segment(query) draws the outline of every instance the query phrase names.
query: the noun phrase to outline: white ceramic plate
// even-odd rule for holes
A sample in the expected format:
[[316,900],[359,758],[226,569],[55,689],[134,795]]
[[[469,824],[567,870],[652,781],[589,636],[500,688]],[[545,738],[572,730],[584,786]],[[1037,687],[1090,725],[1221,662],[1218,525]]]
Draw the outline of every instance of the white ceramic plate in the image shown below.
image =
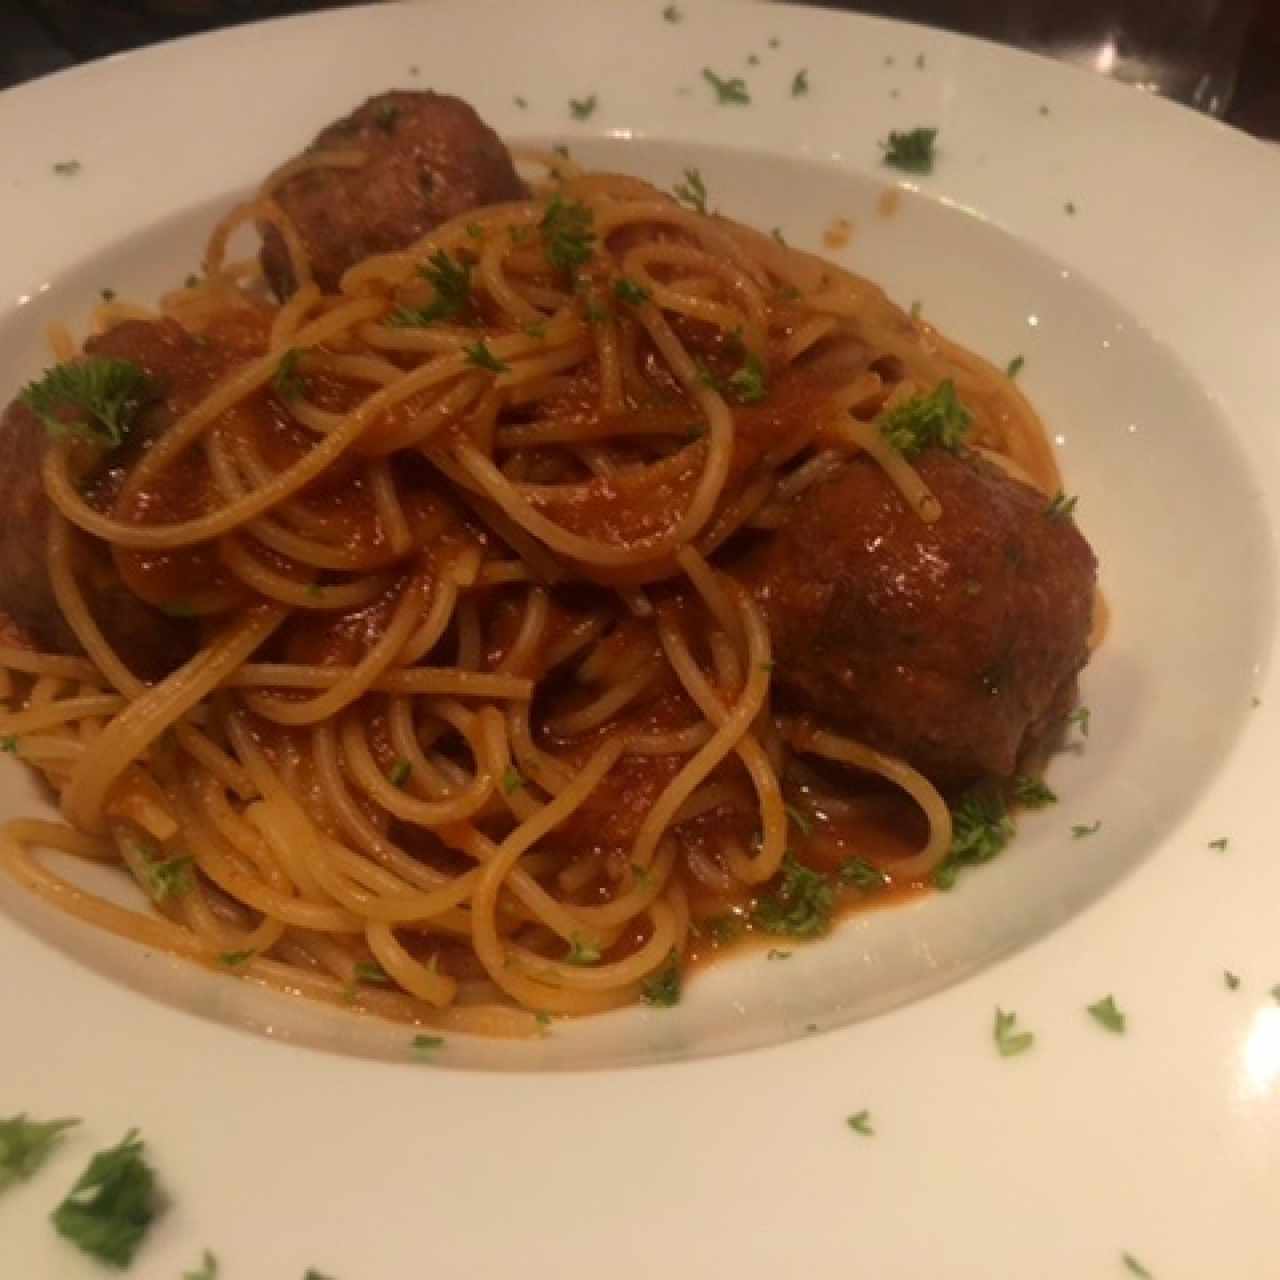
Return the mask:
[[[1023,384],[1049,421],[1115,614],[1111,633],[1084,681],[1092,733],[1050,768],[1061,804],[1027,821],[1013,849],[946,895],[864,917],[783,963],[748,957],[698,979],[676,1011],[634,1011],[564,1028],[530,1046],[450,1041],[431,1064],[410,1063],[405,1030],[305,1005],[105,940],[0,888],[0,1111],[86,1118],[40,1178],[0,1196],[0,1275],[31,1279],[99,1274],[52,1234],[46,1215],[92,1151],[140,1125],[171,1201],[132,1274],[174,1278],[212,1247],[228,1280],[300,1276],[309,1265],[341,1280],[519,1275],[995,1277],[1123,1277],[1126,1251],[1155,1277],[1273,1276],[1280,1172],[1280,865],[1272,854],[1280,700],[1267,675],[1275,621],[1280,258],[1280,163],[1260,145],[1180,109],[1055,64],[935,31],[814,11],[682,1],[674,23],[657,0],[618,6],[565,2],[358,9],[238,30],[112,60],[0,95],[0,395],[42,367],[44,322],[83,313],[100,287],[147,297],[190,270],[215,213],[352,104],[392,84],[461,93],[507,137],[566,141],[582,159],[670,183],[699,166],[716,205],[815,249],[834,217],[854,225],[842,259],[996,362],[1024,354]],[[879,139],[917,125],[939,126],[939,164],[883,215]],[[990,1034],[997,1004],[1037,1034],[1031,1052],[1001,1059]],[[17,767],[0,775],[0,811],[28,811],[37,797]],[[702,73],[744,77],[751,105],[720,106]],[[1129,1017],[1123,1036],[1102,1029],[1084,1007],[1110,993]],[[571,120],[568,100],[598,94],[587,121]],[[876,1134],[860,1137],[844,1121],[866,1108]]]

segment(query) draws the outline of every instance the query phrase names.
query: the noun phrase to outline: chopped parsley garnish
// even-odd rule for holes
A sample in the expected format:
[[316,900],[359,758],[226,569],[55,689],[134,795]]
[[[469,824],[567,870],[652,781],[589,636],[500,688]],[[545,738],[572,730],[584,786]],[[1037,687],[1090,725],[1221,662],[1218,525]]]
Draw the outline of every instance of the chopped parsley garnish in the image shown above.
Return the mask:
[[486,234],[482,225],[474,221],[466,223],[464,229],[465,233],[468,237],[477,241],[483,242],[486,238]]
[[1088,1012],[1101,1026],[1114,1033],[1121,1034],[1126,1030],[1126,1015],[1118,1008],[1112,995],[1108,996],[1086,1007]]
[[795,73],[791,86],[791,96],[795,97],[807,95],[809,91],[809,86],[807,69],[801,69]]
[[576,933],[571,938],[569,951],[565,958],[565,963],[580,966],[588,966],[597,964],[601,957],[600,949],[597,943]]
[[783,960],[791,958],[793,952],[774,948],[771,948],[767,954],[767,960]]
[[255,951],[251,950],[229,951],[221,953],[218,958],[220,963],[230,968],[237,968],[245,964],[254,957]]
[[865,1109],[847,1117],[846,1122],[849,1128],[863,1136],[874,1136],[874,1130],[871,1125],[869,1110]]
[[785,804],[784,808],[787,815],[803,836],[807,838],[813,834],[813,822],[809,816],[791,804]]
[[1238,989],[1241,983],[1239,976],[1230,971],[1223,970],[1224,983],[1229,990],[1234,990]]
[[433,287],[436,297],[423,308],[398,308],[387,322],[394,327],[426,327],[441,320],[452,319],[470,308],[472,263],[453,259],[443,250],[437,250],[419,270],[419,274]]
[[581,120],[586,120],[593,114],[598,105],[597,95],[593,94],[584,99],[569,99],[569,105],[571,114],[574,119]]
[[525,786],[525,781],[522,775],[512,766],[508,766],[504,772],[501,785],[505,794],[510,795]]
[[917,128],[907,132],[891,131],[886,142],[881,143],[884,164],[912,173],[927,174],[932,172],[935,160],[935,143],[938,132],[937,128]]
[[219,1273],[219,1266],[217,1258],[211,1251],[206,1249],[203,1253],[201,1263],[198,1269],[183,1273],[183,1280],[217,1280]]
[[528,108],[528,103],[526,99],[519,95],[517,95],[512,99],[516,106],[523,110]]
[[57,1231],[87,1254],[99,1260],[122,1268],[130,1264],[158,1210],[154,1173],[143,1157],[144,1146],[136,1130],[130,1130],[118,1145],[95,1154],[86,1169],[62,1203],[53,1211],[52,1218]]
[[81,162],[77,160],[71,160],[54,163],[52,167],[54,173],[59,176],[67,177],[74,176],[80,173],[82,168]]
[[685,182],[675,185],[672,192],[680,202],[703,214],[707,214],[707,191],[699,169],[695,168],[684,169]]
[[411,1044],[411,1048],[414,1054],[422,1056],[428,1055],[445,1045],[445,1040],[442,1036],[423,1034],[414,1035]]
[[1208,848],[1221,852],[1226,851],[1229,845],[1229,837],[1221,837],[1208,842]]
[[592,255],[596,238],[592,229],[593,215],[588,207],[578,201],[566,202],[557,194],[549,203],[539,225],[547,259],[553,267],[570,273],[589,260]]
[[656,1007],[669,1008],[679,1003],[682,989],[681,973],[676,955],[673,952],[665,966],[643,984],[642,997],[647,1004]]
[[1025,364],[1025,357],[1021,355],[1016,355],[1009,363],[1006,368],[1006,376],[1011,379],[1015,379],[1021,371]]
[[652,874],[648,868],[637,863],[630,863],[631,870],[634,881],[638,886],[646,886],[652,882]]
[[922,313],[922,302],[919,300],[915,300],[910,304],[909,311],[909,316],[914,321],[918,321]]
[[717,75],[709,68],[704,68],[701,75],[713,89],[720,105],[748,105],[751,101],[745,81],[740,77],[723,78]]
[[738,401],[744,403],[754,403],[764,399],[767,393],[767,381],[765,365],[754,352],[746,352],[743,366],[737,370],[727,379],[726,386]]
[[998,855],[1006,846],[1014,833],[1014,826],[1008,815],[1003,798],[994,790],[978,787],[966,793],[952,810],[953,836],[951,849],[941,864],[934,870],[933,879],[936,888],[947,889],[953,887],[959,870],[963,867],[985,863]]
[[297,369],[302,352],[296,348],[290,348],[281,358],[271,382],[275,392],[285,401],[292,401],[300,396],[302,389],[301,379]]
[[80,1123],[77,1118],[65,1118],[44,1122],[31,1121],[24,1113],[0,1120],[0,1193],[16,1182],[34,1176],[45,1163],[66,1130]]
[[100,296],[104,303],[109,303],[115,300],[117,295],[115,290],[109,287],[105,287],[100,290]]
[[411,774],[411,766],[408,760],[403,758],[398,758],[392,765],[388,771],[388,779],[395,787],[402,787]]
[[303,1280],[334,1280],[334,1278],[318,1271],[313,1268],[308,1268],[304,1275]]
[[1128,1252],[1123,1252],[1122,1261],[1127,1269],[1141,1280],[1154,1280],[1151,1272],[1136,1258]]
[[18,738],[14,735],[7,735],[0,738],[0,751],[14,755],[18,754],[19,746]]
[[462,348],[469,363],[486,371],[496,374],[501,374],[509,371],[510,366],[495,356],[483,341],[478,341],[474,345]]
[[756,66],[760,65],[760,58],[754,53],[750,53],[746,59],[748,66]]
[[189,892],[193,885],[192,872],[193,859],[189,856],[180,856],[166,860],[148,863],[144,869],[145,887],[154,901],[161,903]]
[[545,1011],[538,1011],[535,1015],[535,1021],[538,1027],[544,1030],[552,1025],[552,1015]]
[[853,858],[841,865],[836,877],[839,884],[853,887],[863,891],[875,891],[885,888],[889,883],[889,877],[881,870],[863,859]]
[[1280,984],[1277,984],[1270,988],[1269,995],[1278,1003],[1280,1003]]
[[998,1051],[1002,1057],[1016,1056],[1031,1048],[1034,1043],[1034,1034],[1030,1031],[1016,1031],[1017,1015],[1013,1012],[1006,1012],[996,1007],[993,1028],[993,1037]]
[[1013,787],[1015,800],[1024,807],[1038,809],[1057,802],[1058,797],[1041,779],[1025,776],[1019,776],[1014,779]]
[[584,314],[588,323],[594,326],[604,323],[609,317],[609,309],[598,302],[591,300],[584,305]]
[[906,457],[911,458],[929,446],[938,446],[954,452],[959,448],[972,420],[972,414],[958,399],[953,381],[945,378],[931,394],[917,395],[882,414],[878,425],[886,440]]
[[674,4],[670,4],[662,10],[662,15],[665,21],[674,24],[681,22],[683,19],[683,15],[679,8]]
[[832,885],[824,875],[805,866],[788,852],[783,861],[781,884],[776,893],[760,898],[752,914],[752,923],[767,934],[797,937],[814,937],[826,933],[830,926],[835,894]]
[[1087,837],[1097,833],[1101,825],[1101,820],[1099,819],[1090,824],[1076,824],[1071,827],[1072,837],[1077,839]]
[[619,277],[614,283],[614,295],[620,302],[634,306],[638,306],[650,300],[651,295],[648,289],[625,277]]
[[39,380],[28,384],[19,395],[20,402],[38,418],[51,436],[79,434],[114,448],[122,443],[144,405],[156,396],[153,382],[139,366],[129,361],[100,357],[89,357],[55,365]]
[[364,961],[356,963],[353,969],[353,978],[358,983],[374,985],[390,985],[392,980],[379,963]]
[[399,108],[392,103],[382,103],[377,109],[375,115],[375,122],[379,128],[388,133],[392,133],[400,114]]
[[526,335],[540,340],[545,339],[547,332],[547,324],[544,322],[533,322],[524,326],[523,331]]
[[1077,496],[1067,496],[1060,490],[1050,500],[1044,510],[1045,517],[1052,520],[1065,520],[1073,517],[1077,501]]
[[1069,726],[1078,726],[1082,736],[1086,738],[1089,736],[1090,718],[1091,714],[1089,707],[1078,707],[1066,716],[1065,723]]

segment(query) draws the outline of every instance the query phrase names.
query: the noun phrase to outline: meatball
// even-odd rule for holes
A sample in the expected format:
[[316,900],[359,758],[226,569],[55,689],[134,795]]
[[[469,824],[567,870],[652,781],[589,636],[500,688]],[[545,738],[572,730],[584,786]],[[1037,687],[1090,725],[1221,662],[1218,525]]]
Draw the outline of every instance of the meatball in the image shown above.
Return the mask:
[[917,460],[918,471],[942,504],[942,515],[935,524],[924,524],[874,461],[859,458],[803,495],[786,526],[745,565],[744,578],[769,619],[780,699],[889,753],[903,757],[942,787],[956,787],[986,776],[1009,777],[1022,754],[1074,701],[1076,676],[1087,660],[1096,572],[1096,558],[1071,519],[1050,515],[1044,496],[976,456],[930,449]]
[[[46,553],[50,508],[40,471],[50,437],[38,418],[16,399],[0,418],[0,607],[45,651],[75,653],[81,648],[58,608],[48,571]],[[85,344],[85,355],[132,361],[149,374],[159,398],[144,416],[127,449],[134,452],[203,394],[226,365],[227,348],[199,342],[174,322],[127,321]],[[109,556],[99,548],[87,549],[77,577],[97,621],[115,650],[140,676],[153,677],[171,670],[191,653],[197,636],[193,622],[171,616],[139,599],[122,583]],[[108,464],[91,479],[86,495],[98,509],[109,510],[113,487],[113,470]]]
[[[464,100],[431,92],[388,91],[370,99],[348,117],[323,129],[309,149],[360,149],[367,157],[359,168],[319,167],[305,170],[282,182],[273,195],[295,226],[307,250],[316,282],[327,291],[335,290],[344,271],[365,257],[406,247],[437,226],[475,207],[522,199],[528,194],[502,141]],[[266,226],[261,257],[262,270],[278,296],[284,299],[296,286],[284,240],[275,228]]]

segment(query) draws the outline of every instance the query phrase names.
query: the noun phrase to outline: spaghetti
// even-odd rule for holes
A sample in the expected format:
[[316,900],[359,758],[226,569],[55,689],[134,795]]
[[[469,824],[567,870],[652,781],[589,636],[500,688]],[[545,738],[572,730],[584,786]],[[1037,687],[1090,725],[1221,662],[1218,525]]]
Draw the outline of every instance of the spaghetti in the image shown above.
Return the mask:
[[[70,825],[16,820],[0,833],[0,863],[27,888],[93,924],[251,980],[426,1025],[500,1035],[533,1034],[540,1015],[588,1014],[670,996],[672,974],[728,917],[749,923],[763,898],[794,889],[806,848],[841,821],[893,827],[864,858],[883,883],[923,884],[952,846],[951,812],[936,786],[906,762],[777,708],[771,634],[759,603],[731,571],[735,546],[771,536],[806,492],[858,453],[871,455],[924,522],[939,518],[937,498],[876,425],[884,413],[950,380],[974,420],[968,443],[1048,495],[1059,488],[1052,454],[1036,416],[1009,379],[896,307],[870,282],[726,218],[689,209],[636,178],[582,171],[559,156],[525,154],[552,172],[525,200],[472,211],[403,250],[360,261],[330,296],[314,285],[304,246],[272,192],[299,168],[285,168],[212,232],[203,275],[150,308],[111,302],[98,309],[99,334],[129,323],[174,323],[217,368],[174,409],[170,424],[114,471],[109,502],[87,482],[83,442],[64,436],[48,448],[42,478],[53,511],[48,566],[60,609],[85,656],[46,655],[16,641],[0,649],[1,732],[54,789]],[[83,565],[88,546],[108,549],[121,578],[144,601],[193,618],[199,641],[152,684],[139,678],[95,618]],[[250,225],[275,227],[289,252],[296,293],[279,308],[265,303],[255,265],[227,258],[234,234]],[[53,868],[42,849],[118,865],[148,892],[151,911],[131,910],[86,892]],[[298,165],[359,167],[359,151],[317,151]],[[844,879],[839,894],[855,903],[870,890]],[[795,830],[797,799],[815,816]]]

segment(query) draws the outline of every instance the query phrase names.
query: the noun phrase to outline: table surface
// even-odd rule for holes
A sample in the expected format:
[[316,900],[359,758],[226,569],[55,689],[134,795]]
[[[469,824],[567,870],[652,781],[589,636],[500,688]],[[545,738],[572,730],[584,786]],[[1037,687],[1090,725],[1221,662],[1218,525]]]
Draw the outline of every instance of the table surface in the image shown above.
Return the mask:
[[[128,0],[110,0],[95,6],[95,21],[58,19],[76,8],[79,0],[7,0],[0,16],[0,89],[57,70],[96,55],[212,25],[197,18],[158,19],[153,15],[167,6]],[[1280,139],[1280,7],[1261,0],[1246,43],[1234,100],[1226,116],[1227,122],[1264,138]],[[843,7],[919,19],[937,16],[941,24],[964,30],[964,20],[947,21],[947,17],[960,17],[964,9],[952,0],[815,0],[830,7]],[[187,13],[220,10],[252,15],[266,15],[331,6],[343,0],[187,0]]]

